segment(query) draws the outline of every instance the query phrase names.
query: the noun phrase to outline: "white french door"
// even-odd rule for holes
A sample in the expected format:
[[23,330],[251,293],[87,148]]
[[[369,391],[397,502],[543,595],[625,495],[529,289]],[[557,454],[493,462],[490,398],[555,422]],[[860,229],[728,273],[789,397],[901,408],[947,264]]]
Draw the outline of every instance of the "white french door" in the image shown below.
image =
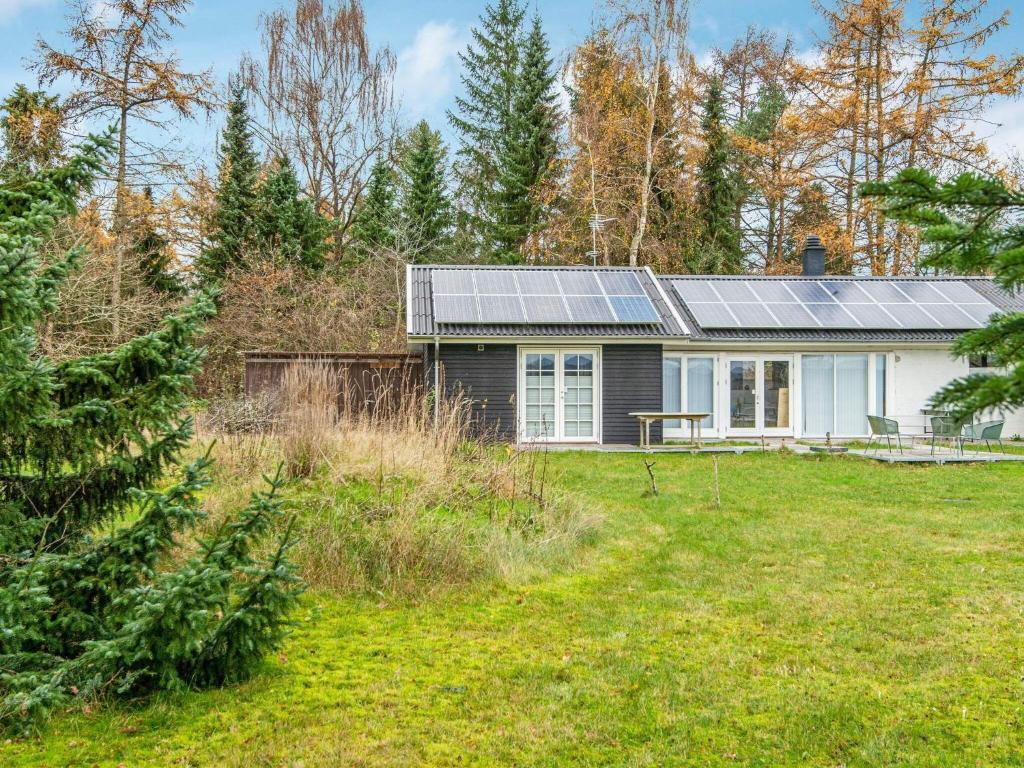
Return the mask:
[[599,353],[597,349],[522,349],[520,357],[519,420],[522,441],[597,442],[599,433]]
[[[720,432],[715,406],[717,386],[717,359],[714,355],[702,354],[687,354],[669,351],[663,355],[663,411],[671,412],[709,413],[701,425],[702,437],[716,437]],[[662,433],[666,439],[690,439],[689,425],[678,420],[665,420]]]
[[772,356],[739,355],[726,357],[724,362],[725,370],[723,392],[726,434],[736,436],[781,436],[793,434],[792,415],[793,366],[792,356]]

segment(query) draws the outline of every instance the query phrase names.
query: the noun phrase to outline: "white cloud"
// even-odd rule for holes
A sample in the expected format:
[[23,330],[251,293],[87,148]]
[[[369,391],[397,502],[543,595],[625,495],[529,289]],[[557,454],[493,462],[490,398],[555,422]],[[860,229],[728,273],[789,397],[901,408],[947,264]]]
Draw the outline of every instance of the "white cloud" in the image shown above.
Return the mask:
[[457,28],[450,22],[441,23],[430,21],[423,25],[417,32],[413,43],[399,52],[397,60],[396,90],[409,117],[418,118],[428,114],[446,100],[453,88],[456,72],[456,56],[462,45]]
[[0,23],[3,23],[14,18],[22,12],[31,8],[49,4],[52,0],[0,0]]
[[995,103],[985,113],[983,117],[972,126],[978,136],[985,139],[992,154],[997,158],[1005,159],[1017,154],[1024,154],[1024,101],[1006,99]]

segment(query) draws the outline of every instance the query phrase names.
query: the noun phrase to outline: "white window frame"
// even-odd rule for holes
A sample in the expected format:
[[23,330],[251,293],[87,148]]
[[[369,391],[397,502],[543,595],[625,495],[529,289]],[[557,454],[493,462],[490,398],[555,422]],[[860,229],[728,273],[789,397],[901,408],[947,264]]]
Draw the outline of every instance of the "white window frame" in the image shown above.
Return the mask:
[[[835,408],[837,403],[836,394],[835,356],[863,355],[867,357],[867,402],[868,414],[876,415],[877,409],[876,384],[877,358],[882,357],[886,360],[885,394],[886,404],[891,406],[894,394],[894,373],[893,356],[886,352],[873,352],[862,350],[823,350],[803,352],[795,356],[795,371],[800,378],[799,384],[795,389],[797,414],[794,422],[797,426],[796,437],[805,437],[812,440],[824,439],[823,435],[807,435],[803,421],[802,360],[804,356],[831,356],[833,360],[833,426],[836,420]],[[866,430],[863,434],[847,435],[832,435],[833,439],[842,440],[861,439],[870,436]]]
[[[792,437],[797,433],[797,418],[794,412],[795,404],[802,401],[797,401],[797,388],[795,372],[799,356],[790,353],[741,352],[722,355],[719,394],[719,409],[722,415],[722,434],[727,437]],[[732,428],[730,421],[730,394],[731,377],[730,364],[734,361],[755,362],[755,381],[759,387],[763,386],[765,362],[788,362],[790,382],[789,391],[789,407],[790,413],[789,426],[782,428],[766,428],[764,422],[764,409],[763,392],[755,391],[755,426],[751,428]]]
[[[602,371],[601,348],[597,346],[539,346],[519,345],[517,356],[517,408],[517,435],[520,443],[565,443],[598,444],[602,443]],[[526,414],[525,381],[525,366],[527,354],[555,354],[555,427],[550,437],[525,435]],[[564,359],[566,355],[579,353],[592,354],[594,359],[593,394],[593,414],[594,432],[593,436],[571,437],[564,436],[564,414],[565,400]]]
[[[686,352],[665,350],[662,357],[680,359],[681,371],[681,385],[680,400],[681,408],[685,411],[688,398],[687,361],[692,358],[701,359],[710,359],[712,363],[713,377],[712,409],[713,427],[702,427],[702,436],[706,438],[717,438],[720,433],[721,425],[719,401],[720,363],[720,355],[712,352]],[[689,439],[690,435],[689,425],[684,422],[679,427],[669,428],[666,422],[663,426],[663,439],[667,440],[684,439]],[[664,387],[664,368],[662,368],[663,385]]]

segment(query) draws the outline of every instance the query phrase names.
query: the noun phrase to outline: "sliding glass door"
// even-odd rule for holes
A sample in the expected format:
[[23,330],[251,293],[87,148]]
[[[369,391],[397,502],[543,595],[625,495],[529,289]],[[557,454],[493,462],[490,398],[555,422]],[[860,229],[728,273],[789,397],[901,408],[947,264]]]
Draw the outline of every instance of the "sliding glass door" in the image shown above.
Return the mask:
[[599,409],[597,380],[599,364],[597,349],[553,349],[549,350],[522,350],[520,357],[520,434],[523,441],[597,442]]
[[[715,372],[716,358],[704,355],[690,355],[666,353],[663,358],[663,412],[707,413],[701,424],[703,436],[715,436],[717,424],[715,416]],[[678,420],[666,420],[664,424],[664,434],[667,439],[689,439],[689,424]]]
[[802,432],[805,437],[823,438],[827,435],[838,438],[859,437],[867,434],[867,415],[869,411],[869,354],[830,354],[806,355],[802,356],[801,369],[802,409],[803,421]]

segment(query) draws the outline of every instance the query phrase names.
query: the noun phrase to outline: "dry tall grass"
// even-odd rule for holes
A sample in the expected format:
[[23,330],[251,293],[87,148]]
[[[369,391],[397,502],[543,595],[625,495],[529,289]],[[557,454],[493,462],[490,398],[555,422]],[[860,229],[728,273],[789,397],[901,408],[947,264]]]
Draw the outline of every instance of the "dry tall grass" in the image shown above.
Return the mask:
[[293,482],[288,491],[288,505],[297,513],[301,527],[294,555],[307,582],[313,587],[344,591],[378,591],[407,594],[444,589],[479,578],[521,579],[568,558],[591,533],[597,521],[567,497],[551,492],[545,453],[504,446],[475,428],[470,401],[462,395],[441,400],[435,411],[433,400],[418,392],[395,403],[379,393],[373,400],[390,405],[374,411],[339,409],[331,371],[323,366],[303,365],[288,371],[278,400],[273,435],[226,434],[217,453],[228,495],[253,487],[257,476],[282,461]]

